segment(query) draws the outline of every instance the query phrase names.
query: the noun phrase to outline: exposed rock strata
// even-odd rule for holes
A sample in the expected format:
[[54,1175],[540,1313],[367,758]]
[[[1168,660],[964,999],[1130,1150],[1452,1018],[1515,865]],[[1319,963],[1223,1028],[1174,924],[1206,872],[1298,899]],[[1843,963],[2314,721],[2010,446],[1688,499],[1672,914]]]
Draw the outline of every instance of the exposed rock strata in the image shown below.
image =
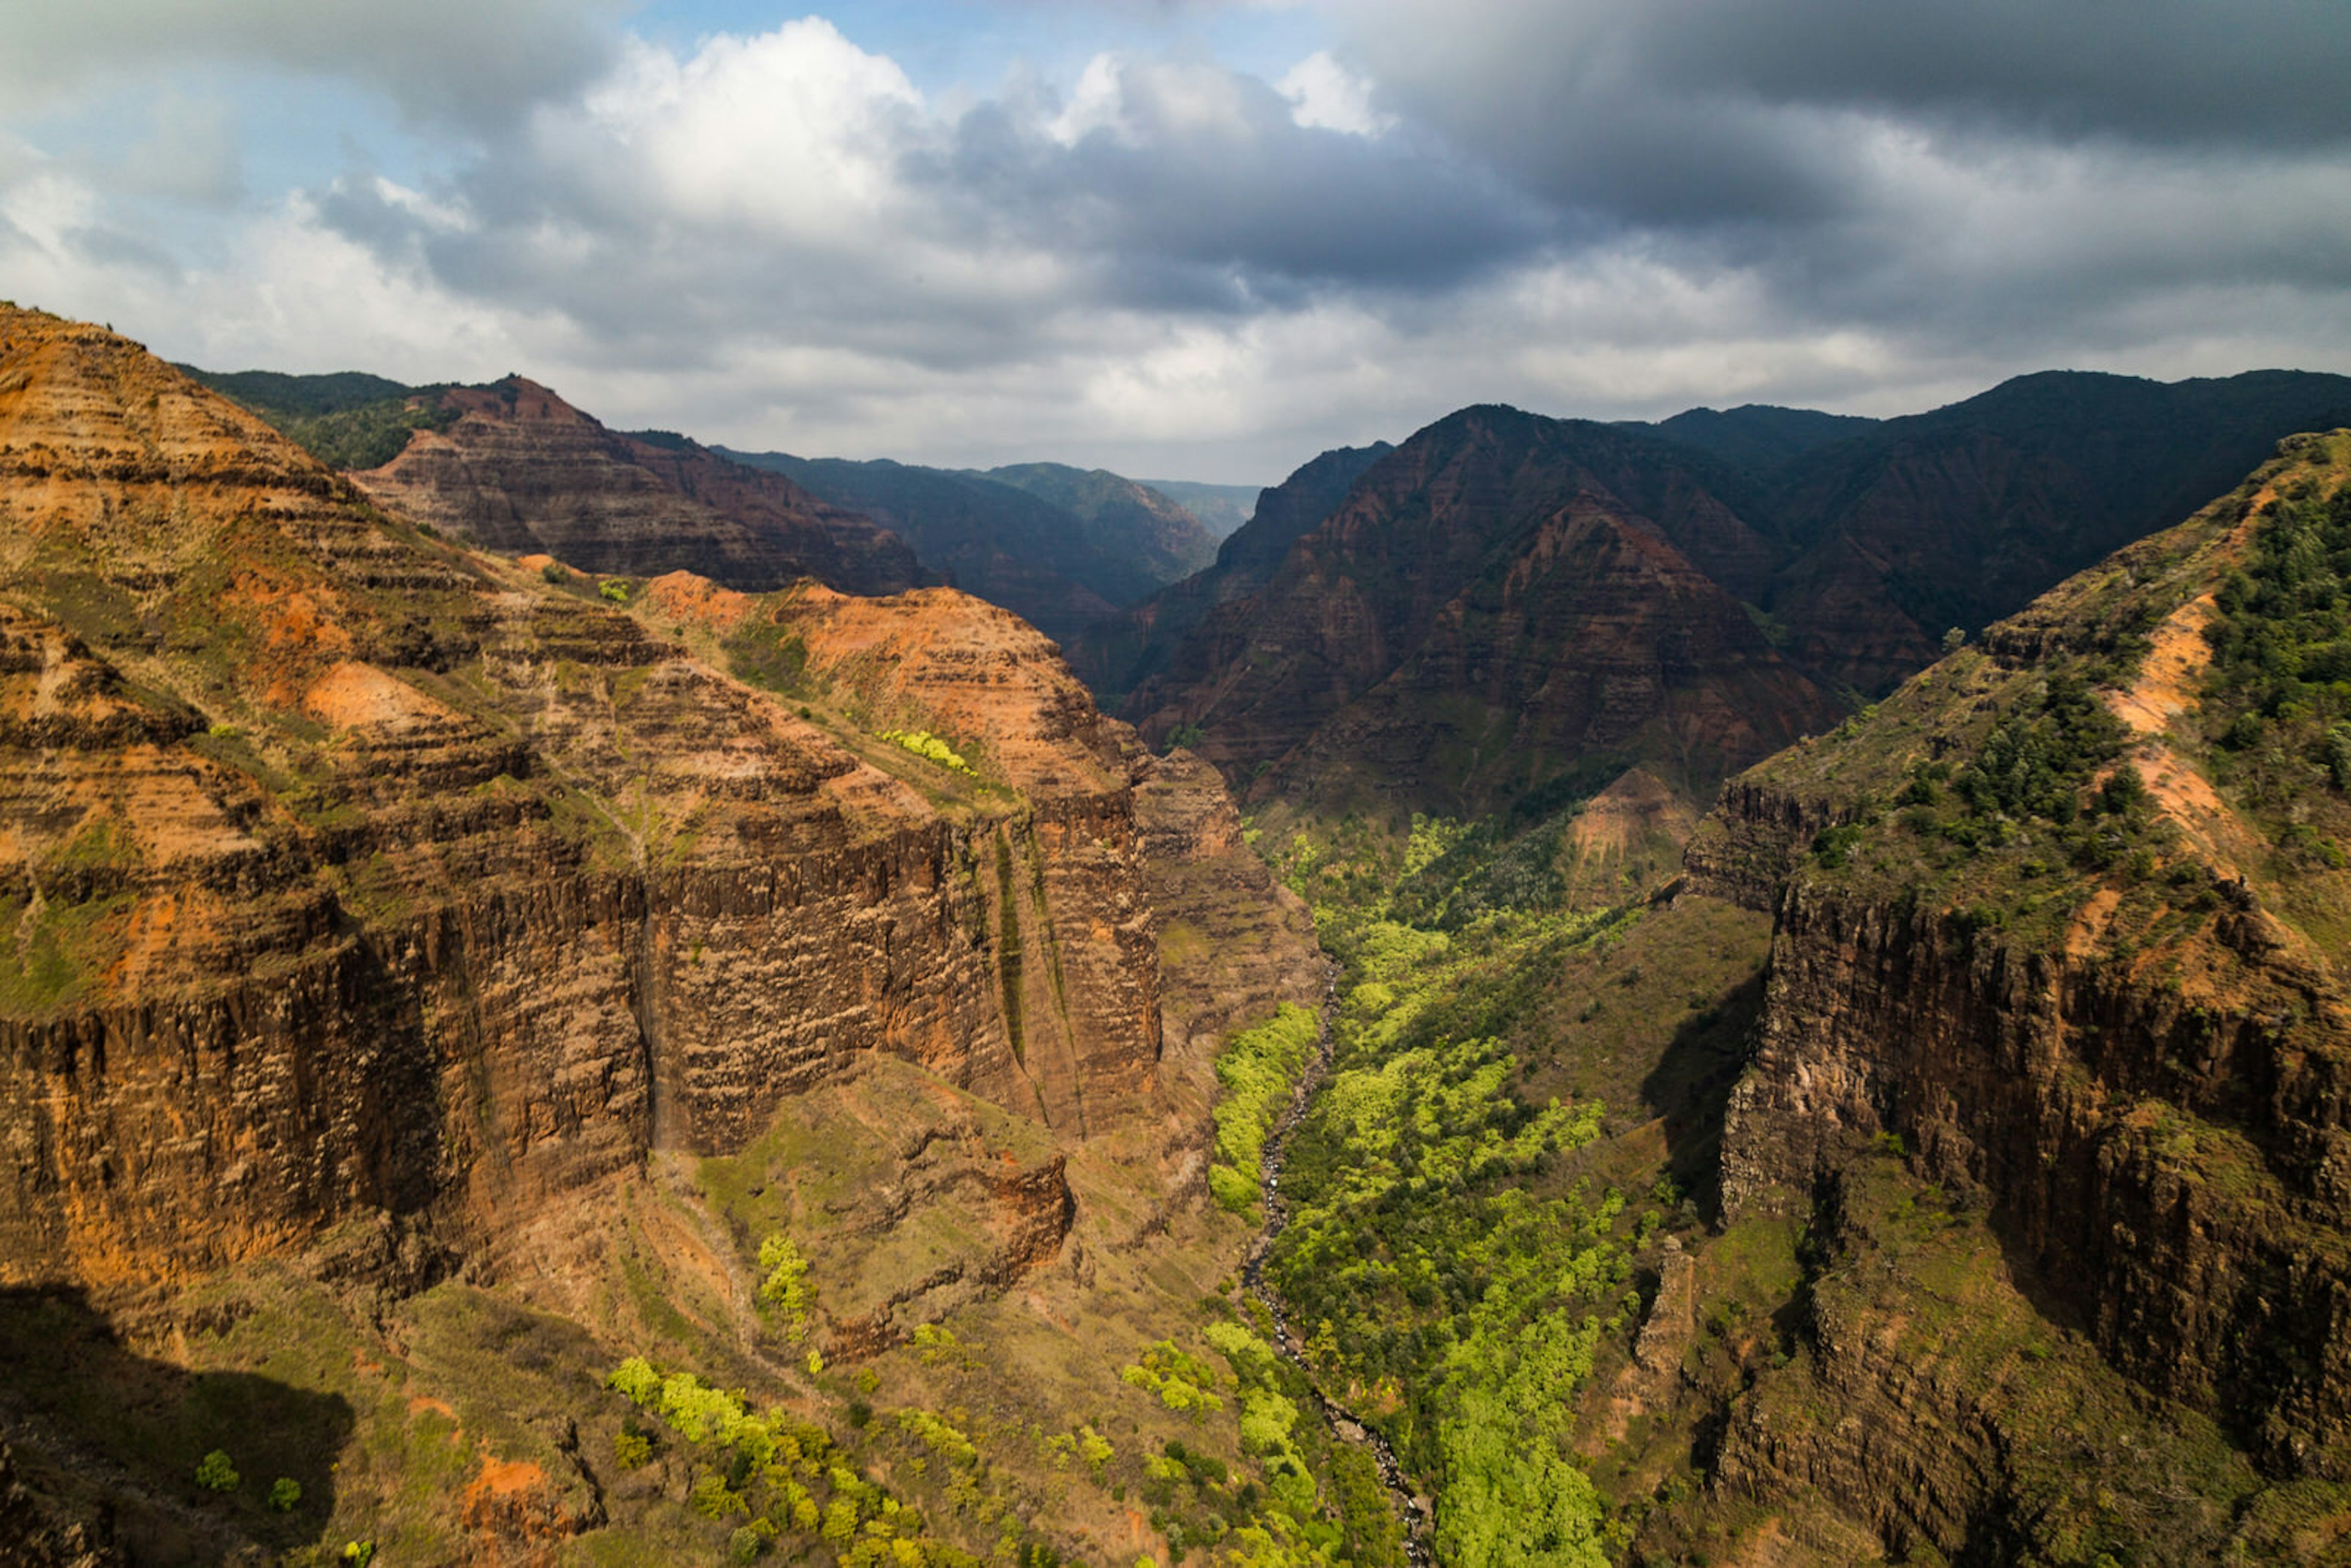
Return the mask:
[[[1844,735],[1789,754],[1733,782],[1689,858],[1694,883],[1752,904],[1771,895],[1778,913],[1765,1013],[1726,1122],[1723,1182],[1728,1212],[1808,1211],[1881,1134],[1900,1140],[1920,1177],[1984,1207],[2013,1267],[2059,1320],[2142,1387],[2215,1418],[2277,1476],[2351,1479],[2351,1012],[2324,913],[2342,906],[2339,873],[2278,857],[2261,821],[2213,787],[2189,713],[2201,681],[2203,594],[2242,558],[2251,521],[2278,488],[2339,485],[2350,436],[2295,445],[2232,499],[2064,585],[1970,652],[1922,675]],[[1928,874],[1884,806],[1916,763],[1967,756],[1992,715],[2032,696],[2046,675],[2113,650],[2116,627],[2155,627],[2131,684],[2105,694],[2126,721],[2163,831],[2165,877],[2117,865],[2060,899],[2023,849],[1962,863],[1956,892]],[[1940,1500],[1923,1482],[1887,1503],[1888,1454],[1760,1430],[1746,1444],[1747,1461],[1819,1487],[1894,1531],[1945,1543],[1971,1538],[1964,1509],[2004,1494],[1991,1470]],[[1932,1374],[1854,1343],[1824,1347],[1823,1368],[1850,1406],[1917,1405],[1896,1390]],[[1809,852],[1831,827],[1851,835],[1828,856]],[[1991,1437],[1982,1465],[2005,1463]]]
[[928,580],[908,546],[865,517],[820,501],[782,476],[734,464],[690,442],[659,444],[615,433],[536,383],[513,376],[491,386],[456,389],[434,396],[462,414],[445,432],[419,431],[392,463],[353,477],[369,494],[415,518],[496,550],[517,554],[543,550],[583,571],[646,576],[687,570],[745,591],[768,591],[806,576],[853,592],[887,592]]
[[[109,334],[18,312],[0,319],[0,459],[5,649],[0,649],[0,891],[16,939],[0,961],[0,1279],[108,1288],[173,1279],[310,1246],[346,1222],[389,1228],[366,1270],[429,1271],[436,1256],[495,1275],[541,1205],[593,1190],[656,1148],[734,1149],[783,1101],[882,1052],[1076,1135],[1145,1107],[1153,1094],[1161,1033],[1156,922],[1185,895],[1144,847],[1185,839],[1183,802],[1123,728],[1101,720],[1042,637],[1006,615],[945,590],[870,603],[816,591],[736,606],[802,650],[820,714],[722,674],[690,621],[653,598],[643,620],[381,519],[350,489],[260,424]],[[932,729],[968,747],[977,771],[961,776],[872,736],[885,727]],[[1249,862],[1228,837],[1192,833],[1193,863]],[[1011,1268],[1048,1243],[1008,1242]]]
[[1669,450],[1602,427],[1541,420],[1508,409],[1479,408],[1440,421],[1374,465],[1335,511],[1292,544],[1262,591],[1211,610],[1129,705],[1148,735],[1199,732],[1197,749],[1254,796],[1337,800],[1364,791],[1425,809],[1471,813],[1531,796],[1574,800],[1636,763],[1685,789],[1709,790],[1723,773],[1832,721],[1837,703],[1777,654],[1738,600],[1693,561],[1742,580],[1771,548],[1691,476]]

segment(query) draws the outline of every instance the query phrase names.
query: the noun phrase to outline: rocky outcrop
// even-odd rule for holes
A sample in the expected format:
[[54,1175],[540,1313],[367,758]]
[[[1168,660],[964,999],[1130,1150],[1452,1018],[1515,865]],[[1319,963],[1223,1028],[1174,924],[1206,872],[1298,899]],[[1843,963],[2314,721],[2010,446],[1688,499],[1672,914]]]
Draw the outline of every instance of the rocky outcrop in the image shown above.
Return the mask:
[[1325,987],[1327,963],[1316,940],[1311,912],[1296,894],[1274,881],[1263,862],[1246,846],[1239,815],[1207,762],[1180,748],[1147,761],[1138,772],[1134,799],[1151,901],[1157,913],[1166,1030],[1170,1040],[1204,1051],[1238,1028],[1269,1017],[1281,1002],[1317,998]]
[[1818,834],[1853,820],[1855,808],[1852,802],[1784,792],[1775,780],[1750,773],[1725,781],[1714,810],[1699,823],[1686,845],[1684,863],[1687,891],[1711,895],[1758,912],[1770,913],[1775,906],[1782,888]]
[[0,1559],[21,1568],[114,1568],[122,1561],[114,1551],[97,1539],[87,1522],[53,1520],[17,1476],[15,1457],[7,1443],[0,1442]]
[[[0,474],[39,468],[39,484],[2,484],[0,703],[0,894],[12,936],[0,958],[0,1281],[112,1288],[175,1279],[366,1231],[350,1267],[413,1281],[448,1266],[496,1277],[535,1213],[666,1149],[737,1149],[787,1101],[883,1054],[1080,1138],[1151,1104],[1163,1030],[1153,844],[1169,786],[1123,727],[1102,720],[1043,637],[1008,615],[947,590],[861,601],[813,587],[760,601],[675,577],[626,610],[381,517],[348,486],[256,423],[110,334],[18,311],[0,319]],[[791,692],[746,685],[725,672],[749,640],[793,653]],[[952,768],[886,737],[914,729],[948,737],[969,760]],[[1251,860],[1227,840],[1187,863]]]
[[685,570],[747,591],[770,591],[805,576],[852,592],[887,592],[930,580],[906,545],[863,517],[819,501],[781,475],[745,467],[684,439],[653,440],[614,433],[544,388],[517,376],[495,384],[430,394],[460,416],[444,431],[418,430],[392,462],[353,477],[369,495],[414,518],[489,549],[514,554],[542,551],[586,572],[645,576]]

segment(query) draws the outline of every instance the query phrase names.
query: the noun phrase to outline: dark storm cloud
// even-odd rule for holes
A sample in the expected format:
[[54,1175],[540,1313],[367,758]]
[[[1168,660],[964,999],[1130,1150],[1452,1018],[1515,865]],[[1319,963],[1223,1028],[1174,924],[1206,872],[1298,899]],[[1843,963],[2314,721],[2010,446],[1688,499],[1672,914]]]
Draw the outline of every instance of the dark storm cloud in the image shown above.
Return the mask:
[[[941,148],[913,153],[905,175],[971,223],[1003,226],[1025,240],[1103,259],[1106,285],[1135,304],[1250,310],[1318,285],[1437,291],[1521,258],[1557,234],[1553,216],[1477,164],[1409,135],[1374,139],[1294,122],[1292,103],[1261,81],[1227,72],[1131,67],[1120,71],[1117,122],[1088,129],[1067,144],[1042,131],[1039,117],[997,103],[967,113]],[[1203,118],[1182,99],[1216,92],[1221,115]]]
[[1414,121],[1438,129],[1549,201],[1637,224],[1667,225],[1825,221],[1867,204],[1869,173],[1856,124],[1898,127],[1940,141],[1961,157],[1996,158],[2017,143],[2108,142],[2173,151],[2238,151],[2282,156],[2341,150],[2350,137],[2351,8],[2334,0],[2105,0],[1891,3],[1887,0],[1653,0],[1646,4],[1523,4],[1517,0],[1368,0],[1339,9],[1351,22],[1353,53],[1380,82],[1387,101]]
[[1941,4],[1852,0],[1656,0],[1642,5],[1477,0],[1364,0],[1342,5],[1353,59],[1379,82],[1382,106],[1454,145],[1550,208],[1564,231],[1641,246],[1694,277],[1731,271],[1751,277],[1774,320],[1896,333],[1934,350],[2100,334],[2099,321],[2129,319],[2142,331],[2150,300],[2211,292],[2271,289],[2339,314],[2351,267],[2350,5],[2283,0],[2252,5],[2205,0],[1990,0]]
[[622,11],[618,0],[402,0],[398,5],[349,4],[334,0],[39,0],[10,12],[0,82],[20,107],[63,97],[95,80],[201,62],[266,66],[359,83],[382,91],[412,120],[482,128],[511,120],[533,103],[576,89],[605,69],[613,55],[611,24]]
[[2351,54],[2351,9],[2334,0],[1976,0],[1961,5],[1887,4],[1883,0],[1785,0],[1761,5],[1728,0],[1669,0],[1638,9],[1638,38],[1631,47],[1664,90],[1742,89],[1769,101],[1849,105],[1880,111],[1994,120],[2064,137],[2109,133],[2158,145],[2217,141],[2271,146],[2338,145],[2351,136],[2351,99],[2342,78]]

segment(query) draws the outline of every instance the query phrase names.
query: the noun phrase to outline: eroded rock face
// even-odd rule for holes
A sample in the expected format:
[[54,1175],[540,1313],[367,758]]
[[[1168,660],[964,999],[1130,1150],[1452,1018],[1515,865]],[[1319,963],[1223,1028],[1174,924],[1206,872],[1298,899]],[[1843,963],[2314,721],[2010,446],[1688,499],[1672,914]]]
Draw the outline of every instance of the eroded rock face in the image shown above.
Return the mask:
[[[1983,1202],[2012,1262],[2112,1365],[2147,1387],[2213,1416],[2280,1473],[2351,1477],[2351,1012],[2326,925],[2343,893],[2335,871],[2279,857],[2262,817],[2214,788],[2209,754],[2185,717],[2201,686],[2210,587],[2243,560],[2249,531],[2280,486],[2340,484],[2341,454],[2323,441],[2265,470],[2237,497],[2061,588],[1972,652],[1922,675],[1846,736],[1777,759],[1727,789],[1717,821],[1692,848],[1693,875],[1738,897],[1776,886],[1777,921],[1765,1014],[1726,1120],[1723,1192],[1729,1214],[1803,1210],[1882,1134],[1898,1140],[1924,1177]],[[2070,890],[2022,849],[1963,862],[1891,819],[1882,805],[1918,763],[1967,758],[1988,723],[2105,646],[2101,624],[2153,627],[2136,675],[2103,696],[2126,727],[2128,761],[2147,779],[2160,847],[2135,869],[2068,870]],[[2062,855],[2049,827],[2022,830],[2041,854]],[[1850,1356],[1839,1376],[1878,1376]]]
[[[1123,727],[1102,720],[1038,632],[950,590],[863,602],[817,590],[756,601],[681,577],[627,612],[374,516],[356,492],[254,421],[110,334],[11,311],[0,333],[0,904],[15,940],[0,956],[0,1281],[125,1288],[301,1248],[353,1223],[352,1268],[414,1280],[455,1261],[490,1276],[543,1205],[594,1187],[660,1147],[725,1152],[753,1136],[783,1101],[883,1053],[1079,1137],[1150,1103],[1162,1040],[1157,899],[1182,904],[1154,862],[1169,785]],[[754,615],[805,656],[805,696],[782,697],[723,674],[716,640]],[[950,736],[973,759],[960,774],[878,737],[899,727]],[[1195,860],[1249,859],[1227,837]]]
[[930,580],[905,544],[861,515],[820,501],[782,476],[732,463],[688,441],[661,445],[612,432],[543,387],[513,376],[488,387],[455,389],[437,396],[463,413],[445,432],[419,431],[393,462],[353,477],[367,493],[409,516],[493,549],[514,554],[544,551],[583,571],[648,576],[686,570],[744,591],[770,591],[805,576],[857,593],[889,592]]

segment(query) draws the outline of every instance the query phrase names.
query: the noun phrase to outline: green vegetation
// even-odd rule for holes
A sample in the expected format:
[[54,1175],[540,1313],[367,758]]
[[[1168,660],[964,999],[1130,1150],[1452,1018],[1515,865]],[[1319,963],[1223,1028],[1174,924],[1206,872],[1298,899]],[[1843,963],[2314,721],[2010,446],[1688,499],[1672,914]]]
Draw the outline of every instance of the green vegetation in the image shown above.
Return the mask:
[[782,1322],[789,1341],[798,1344],[805,1336],[812,1300],[806,1280],[810,1263],[789,1238],[777,1233],[762,1241],[758,1257],[764,1276],[756,1294],[761,1306],[773,1312]]
[[195,1478],[199,1485],[212,1491],[224,1493],[235,1491],[240,1483],[240,1478],[228,1454],[225,1450],[214,1449],[204,1455],[196,1466]]
[[1210,1391],[1217,1379],[1212,1370],[1166,1340],[1148,1347],[1139,1362],[1121,1368],[1121,1381],[1155,1395],[1168,1409],[1190,1416],[1196,1422],[1223,1408],[1223,1399]]
[[279,1477],[273,1482],[266,1498],[266,1506],[274,1511],[289,1512],[299,1504],[302,1495],[300,1484],[290,1478]]
[[[2215,593],[2215,612],[2205,632],[2213,653],[2200,716],[2207,737],[2220,748],[2220,769],[2258,811],[2279,812],[2309,796],[2342,798],[2351,791],[2351,484],[2322,500],[2314,495],[2279,498],[2262,521],[2241,570],[2228,574]],[[2309,862],[2338,867],[2344,862],[2340,846],[2299,821],[2280,825],[2281,846]]]
[[[1202,1329],[1201,1343],[1227,1363],[1225,1372],[1171,1341],[1155,1342],[1121,1373],[1123,1382],[1188,1417],[1202,1432],[1197,1439],[1169,1439],[1141,1463],[1139,1492],[1154,1527],[1167,1540],[1171,1568],[1196,1548],[1231,1568],[1401,1568],[1401,1534],[1366,1456],[1332,1439],[1321,1421],[1307,1413],[1311,1394],[1299,1370],[1278,1357],[1264,1336],[1271,1326],[1219,1315]],[[1077,1434],[1077,1449],[1098,1474],[1113,1458],[1109,1445],[1087,1427]],[[1244,1462],[1234,1466],[1207,1450],[1207,1442],[1229,1421]],[[1220,1301],[1211,1310],[1229,1312]]]
[[[763,1544],[785,1535],[819,1536],[835,1549],[844,1568],[874,1568],[886,1563],[914,1568],[975,1568],[981,1560],[930,1535],[921,1515],[866,1476],[821,1427],[776,1412],[755,1416],[739,1395],[705,1386],[692,1372],[663,1373],[642,1357],[630,1357],[607,1378],[607,1385],[642,1411],[658,1416],[696,1452],[697,1470],[689,1499],[694,1511],[713,1521],[747,1520],[729,1535],[730,1548],[746,1528]],[[920,1412],[909,1412],[905,1428],[927,1447],[960,1438],[952,1428]],[[959,1452],[977,1458],[966,1441]]]
[[397,456],[416,429],[445,431],[461,414],[437,396],[446,386],[413,387],[358,371],[308,377],[262,371],[214,373],[181,366],[207,385],[244,405],[329,466],[345,469],[374,469]]
[[904,731],[890,729],[880,732],[879,738],[893,743],[904,749],[957,773],[976,777],[975,771],[967,761],[949,743],[927,731]]
[[1417,821],[1401,846],[1366,831],[1298,836],[1284,859],[1288,880],[1313,901],[1325,944],[1346,959],[1334,1077],[1295,1137],[1283,1186],[1296,1207],[1269,1269],[1296,1320],[1314,1326],[1307,1351],[1324,1386],[1384,1429],[1405,1462],[1436,1494],[1438,1556],[1473,1568],[1604,1563],[1609,1546],[1598,1491],[1568,1456],[1574,1399],[1603,1339],[1625,1329],[1632,1223],[1624,1197],[1564,1171],[1562,1161],[1600,1135],[1599,1103],[1531,1104],[1514,1092],[1523,1070],[1500,1036],[1535,998],[1490,978],[1533,970],[1609,936],[1623,917],[1504,908],[1457,896],[1479,868],[1456,852],[1470,834],[1459,825]]
[[1286,1003],[1265,1023],[1233,1037],[1217,1061],[1215,1072],[1225,1092],[1215,1108],[1217,1162],[1210,1168],[1209,1184],[1217,1201],[1236,1213],[1250,1213],[1257,1204],[1262,1176],[1261,1161],[1265,1139],[1287,1105],[1320,1040],[1320,1028],[1314,1012],[1305,1007]]

